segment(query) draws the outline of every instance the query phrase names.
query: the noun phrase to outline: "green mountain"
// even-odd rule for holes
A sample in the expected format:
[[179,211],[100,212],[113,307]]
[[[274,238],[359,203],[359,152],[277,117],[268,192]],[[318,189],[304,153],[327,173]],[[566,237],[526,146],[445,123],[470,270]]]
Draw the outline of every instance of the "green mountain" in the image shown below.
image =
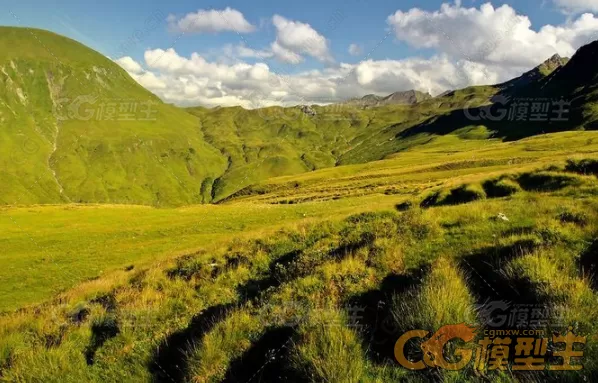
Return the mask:
[[217,178],[226,168],[226,161],[219,152],[205,141],[196,119],[181,109],[163,103],[155,96],[140,86],[122,69],[106,57],[70,39],[43,30],[16,28],[0,28],[0,169],[0,195],[3,203],[14,204],[82,202],[138,203],[164,205],[197,203],[202,201],[201,186],[205,180]]
[[598,126],[598,40],[583,47],[569,60],[554,56],[535,69],[511,81],[495,86],[486,102],[467,103],[465,108],[456,108],[449,113],[441,114],[396,135],[398,140],[412,139],[426,135],[444,135],[469,129],[474,125],[481,127],[491,136],[509,140],[515,140],[540,134],[572,130],[595,130]]
[[272,177],[297,174],[328,167],[373,161],[430,141],[431,137],[457,131],[462,139],[477,139],[495,136],[514,139],[544,132],[544,125],[525,126],[507,121],[475,121],[467,115],[479,116],[497,95],[556,95],[566,90],[566,96],[576,97],[573,119],[566,124],[551,124],[550,131],[574,129],[595,117],[595,63],[590,56],[595,47],[585,47],[567,64],[556,56],[518,79],[495,86],[472,87],[449,92],[435,99],[416,91],[395,93],[387,97],[367,96],[363,99],[378,106],[365,108],[363,103],[320,106],[275,107],[251,110],[238,107],[209,109],[198,107],[184,110],[164,103],[137,83],[122,69],[108,58],[70,39],[42,30],[3,27],[0,31],[0,201],[5,204],[74,203],[126,203],[168,206],[222,201],[248,186]]

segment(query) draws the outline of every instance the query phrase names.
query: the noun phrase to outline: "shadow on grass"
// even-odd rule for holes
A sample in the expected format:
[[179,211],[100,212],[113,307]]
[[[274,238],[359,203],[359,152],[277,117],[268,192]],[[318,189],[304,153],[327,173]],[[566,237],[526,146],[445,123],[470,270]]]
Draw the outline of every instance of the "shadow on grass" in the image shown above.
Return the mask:
[[269,266],[268,274],[261,278],[252,279],[237,288],[238,293],[241,298],[241,302],[257,302],[264,293],[276,288],[283,284],[311,274],[316,267],[328,261],[339,261],[356,251],[370,244],[372,239],[366,238],[355,242],[351,242],[334,249],[327,253],[317,253],[319,254],[308,253],[298,250],[288,253],[275,260]]
[[[150,367],[155,382],[180,382],[184,380],[187,368],[186,353],[190,345],[196,343],[219,322],[223,320],[231,309],[235,306],[250,303],[259,304],[265,292],[271,291],[284,283],[291,281],[311,272],[315,266],[311,263],[308,268],[303,268],[300,257],[305,254],[300,250],[295,250],[279,257],[271,262],[267,274],[263,277],[250,280],[236,288],[240,299],[234,304],[212,306],[194,318],[188,327],[169,336],[155,351]],[[329,260],[338,260],[369,243],[364,240],[341,247],[324,254],[321,259],[316,259],[316,265]],[[237,362],[237,366],[231,365],[228,379],[233,379],[244,374],[242,365]],[[261,350],[271,343],[270,331],[268,331],[261,340],[252,347]],[[283,330],[270,330],[280,338]],[[252,363],[247,364],[244,360],[242,364],[255,368]],[[251,354],[243,359],[258,358]]]
[[509,262],[519,257],[530,253],[540,245],[535,241],[530,239],[517,241],[509,245],[485,248],[473,254],[464,257],[460,259],[461,268],[466,271],[469,276],[468,281],[469,286],[476,296],[479,304],[484,304],[491,301],[508,301],[517,304],[541,304],[544,300],[536,294],[531,282],[524,278],[518,278],[514,279],[507,276],[504,271],[504,266]]
[[511,108],[511,103],[504,104],[496,103],[489,108],[488,106],[454,110],[442,115],[432,117],[420,124],[402,131],[395,136],[398,139],[406,139],[420,134],[427,135],[446,135],[475,124],[483,124],[488,130],[493,132],[492,138],[501,138],[506,141],[513,141],[540,134],[552,133],[570,130],[574,129],[580,122],[580,116],[571,116],[571,120],[560,123],[555,122],[547,123],[534,123],[503,120],[494,120],[482,117],[485,116],[500,116]]
[[270,263],[267,275],[261,278],[252,279],[237,288],[238,295],[241,297],[241,302],[254,302],[259,298],[261,293],[271,288],[279,287],[285,280],[280,271],[285,269],[301,255],[301,250],[294,250],[276,259]]
[[415,288],[421,284],[424,277],[429,271],[429,266],[410,273],[401,275],[393,274],[387,276],[382,282],[379,289],[369,291],[349,299],[345,304],[348,309],[349,325],[359,331],[368,357],[376,363],[383,364],[387,362],[394,363],[394,345],[396,341],[405,330],[397,327],[391,312],[393,295],[402,294]]
[[110,317],[103,318],[98,321],[93,323],[91,327],[92,336],[89,345],[86,347],[85,354],[86,361],[88,365],[93,365],[95,361],[95,354],[108,340],[115,337],[121,332],[115,317],[109,316]]
[[155,351],[150,366],[150,370],[152,374],[154,382],[184,382],[187,368],[187,359],[185,354],[191,344],[199,340],[219,322],[225,318],[229,311],[233,309],[234,304],[225,304],[210,307],[193,318],[187,328],[179,331],[172,334],[159,345]]
[[291,357],[291,350],[293,342],[296,338],[297,334],[294,328],[289,326],[283,327],[276,327],[268,329],[243,355],[232,361],[228,369],[222,382],[230,383],[263,382],[303,382],[310,381],[308,377],[303,375],[297,370],[292,368]]
[[598,277],[597,273],[598,269],[598,240],[595,240],[591,245],[580,257],[578,261],[578,265],[580,272],[581,276],[589,278],[590,284],[593,290],[598,291]]

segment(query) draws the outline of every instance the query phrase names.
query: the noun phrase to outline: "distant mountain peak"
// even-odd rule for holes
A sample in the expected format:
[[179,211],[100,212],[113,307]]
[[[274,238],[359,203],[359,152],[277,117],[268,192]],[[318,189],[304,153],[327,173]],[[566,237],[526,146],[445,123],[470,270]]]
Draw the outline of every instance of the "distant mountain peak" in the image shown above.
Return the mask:
[[531,70],[514,79],[498,85],[502,90],[514,91],[540,80],[550,75],[558,69],[565,66],[570,60],[569,58],[563,58],[557,53],[556,53],[542,63]]
[[399,105],[412,105],[432,98],[432,96],[428,93],[421,92],[417,90],[409,90],[405,91],[398,91],[386,96],[380,96],[373,94],[366,95],[361,98],[357,98],[346,101],[345,104],[357,105],[365,107],[370,107],[388,105],[394,104]]
[[567,64],[570,58],[563,58],[557,53],[552,56],[534,69],[540,72],[540,74],[546,76],[550,74],[555,70]]

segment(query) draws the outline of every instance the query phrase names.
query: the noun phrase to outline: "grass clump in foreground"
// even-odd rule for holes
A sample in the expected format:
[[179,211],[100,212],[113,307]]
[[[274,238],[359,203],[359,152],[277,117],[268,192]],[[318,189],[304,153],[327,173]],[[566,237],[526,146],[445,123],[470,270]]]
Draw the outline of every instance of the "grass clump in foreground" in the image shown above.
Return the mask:
[[477,322],[474,306],[474,300],[468,290],[461,271],[455,266],[453,261],[445,258],[439,258],[431,267],[430,274],[425,278],[422,286],[409,292],[406,296],[395,296],[393,300],[393,316],[400,329],[424,329],[435,331],[444,325],[451,324],[465,323],[473,325]]

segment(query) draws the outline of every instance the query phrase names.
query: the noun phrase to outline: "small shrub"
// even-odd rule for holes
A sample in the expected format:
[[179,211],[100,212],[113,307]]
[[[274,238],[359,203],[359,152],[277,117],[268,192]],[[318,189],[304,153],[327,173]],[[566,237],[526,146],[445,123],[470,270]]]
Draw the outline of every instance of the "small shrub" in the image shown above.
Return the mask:
[[569,186],[579,186],[581,183],[581,179],[575,176],[551,172],[535,172],[531,173],[525,173],[520,175],[517,179],[517,181],[524,190],[531,191],[538,191],[542,192],[557,191]]
[[486,194],[490,198],[498,198],[510,196],[522,190],[517,183],[507,178],[502,179],[490,180],[484,182],[482,186]]
[[585,159],[577,161],[573,160],[568,160],[565,169],[567,171],[576,173],[584,175],[598,175],[598,160],[590,159]]

